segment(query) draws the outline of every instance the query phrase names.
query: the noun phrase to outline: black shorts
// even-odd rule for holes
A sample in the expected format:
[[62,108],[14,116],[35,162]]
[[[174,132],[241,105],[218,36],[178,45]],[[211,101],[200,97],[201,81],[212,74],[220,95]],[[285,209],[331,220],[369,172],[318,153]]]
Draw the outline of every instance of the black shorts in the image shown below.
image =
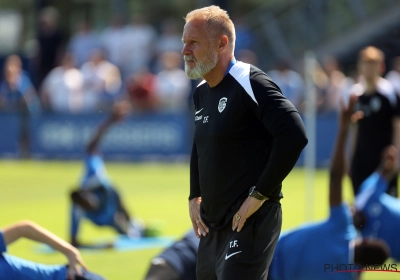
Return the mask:
[[232,223],[230,222],[221,229],[216,231],[211,229],[207,236],[201,236],[198,252],[196,273],[197,275],[197,280],[230,280],[234,279],[249,280],[267,279],[269,268],[278,239],[281,231],[282,221],[281,203],[266,201],[257,212],[247,219],[241,232],[232,231]]

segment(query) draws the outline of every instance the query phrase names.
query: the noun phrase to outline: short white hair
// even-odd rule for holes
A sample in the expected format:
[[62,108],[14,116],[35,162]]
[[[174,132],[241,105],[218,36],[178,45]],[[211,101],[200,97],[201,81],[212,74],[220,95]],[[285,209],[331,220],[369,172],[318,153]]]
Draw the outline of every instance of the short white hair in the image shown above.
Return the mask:
[[214,5],[194,10],[188,13],[185,18],[186,23],[192,20],[196,19],[200,19],[206,21],[206,29],[207,33],[211,39],[214,39],[225,34],[228,38],[228,45],[231,45],[233,51],[235,47],[235,42],[236,38],[234,25],[227,12],[219,7]]

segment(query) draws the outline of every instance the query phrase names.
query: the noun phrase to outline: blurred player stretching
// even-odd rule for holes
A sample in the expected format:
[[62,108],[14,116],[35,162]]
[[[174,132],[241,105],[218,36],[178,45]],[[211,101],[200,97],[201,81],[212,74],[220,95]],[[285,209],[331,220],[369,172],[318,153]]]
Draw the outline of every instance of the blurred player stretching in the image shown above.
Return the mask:
[[75,246],[83,246],[77,239],[80,222],[82,218],[88,219],[98,226],[109,226],[115,229],[118,233],[127,235],[131,237],[140,237],[144,235],[145,229],[143,225],[137,221],[133,220],[124,206],[117,191],[112,185],[107,175],[103,159],[97,150],[98,144],[110,126],[122,119],[128,114],[130,107],[127,103],[120,103],[115,105],[110,116],[101,124],[86,148],[85,169],[85,174],[81,181],[80,188],[72,192],[71,196],[73,203],[71,217],[71,243]]

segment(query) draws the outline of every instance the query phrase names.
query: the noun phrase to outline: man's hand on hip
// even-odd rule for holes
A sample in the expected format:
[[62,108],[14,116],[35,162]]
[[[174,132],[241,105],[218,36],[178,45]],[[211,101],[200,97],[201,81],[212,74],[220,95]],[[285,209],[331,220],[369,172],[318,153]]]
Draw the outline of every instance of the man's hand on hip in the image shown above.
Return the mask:
[[255,198],[250,196],[248,196],[246,200],[243,203],[238,211],[234,216],[232,222],[232,228],[233,232],[237,227],[237,232],[241,231],[247,219],[260,208],[264,201]]
[[204,224],[201,218],[200,213],[200,209],[201,197],[196,197],[198,198],[194,198],[189,201],[189,208],[190,220],[191,218],[193,228],[198,239],[199,237],[200,239],[200,235],[206,236],[209,231],[208,227]]

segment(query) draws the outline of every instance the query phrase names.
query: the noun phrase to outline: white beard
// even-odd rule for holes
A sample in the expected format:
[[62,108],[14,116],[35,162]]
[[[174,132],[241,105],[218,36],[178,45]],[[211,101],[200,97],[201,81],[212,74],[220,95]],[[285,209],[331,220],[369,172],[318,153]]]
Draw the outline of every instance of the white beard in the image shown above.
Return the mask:
[[[213,69],[214,69],[218,61],[218,58],[217,53],[214,52],[210,49],[203,61],[198,61],[192,56],[186,56],[184,57],[185,61],[185,71],[188,78],[193,79],[198,79],[202,77],[208,73]],[[190,69],[190,67],[187,63],[186,60],[194,60],[195,64],[194,68]]]

